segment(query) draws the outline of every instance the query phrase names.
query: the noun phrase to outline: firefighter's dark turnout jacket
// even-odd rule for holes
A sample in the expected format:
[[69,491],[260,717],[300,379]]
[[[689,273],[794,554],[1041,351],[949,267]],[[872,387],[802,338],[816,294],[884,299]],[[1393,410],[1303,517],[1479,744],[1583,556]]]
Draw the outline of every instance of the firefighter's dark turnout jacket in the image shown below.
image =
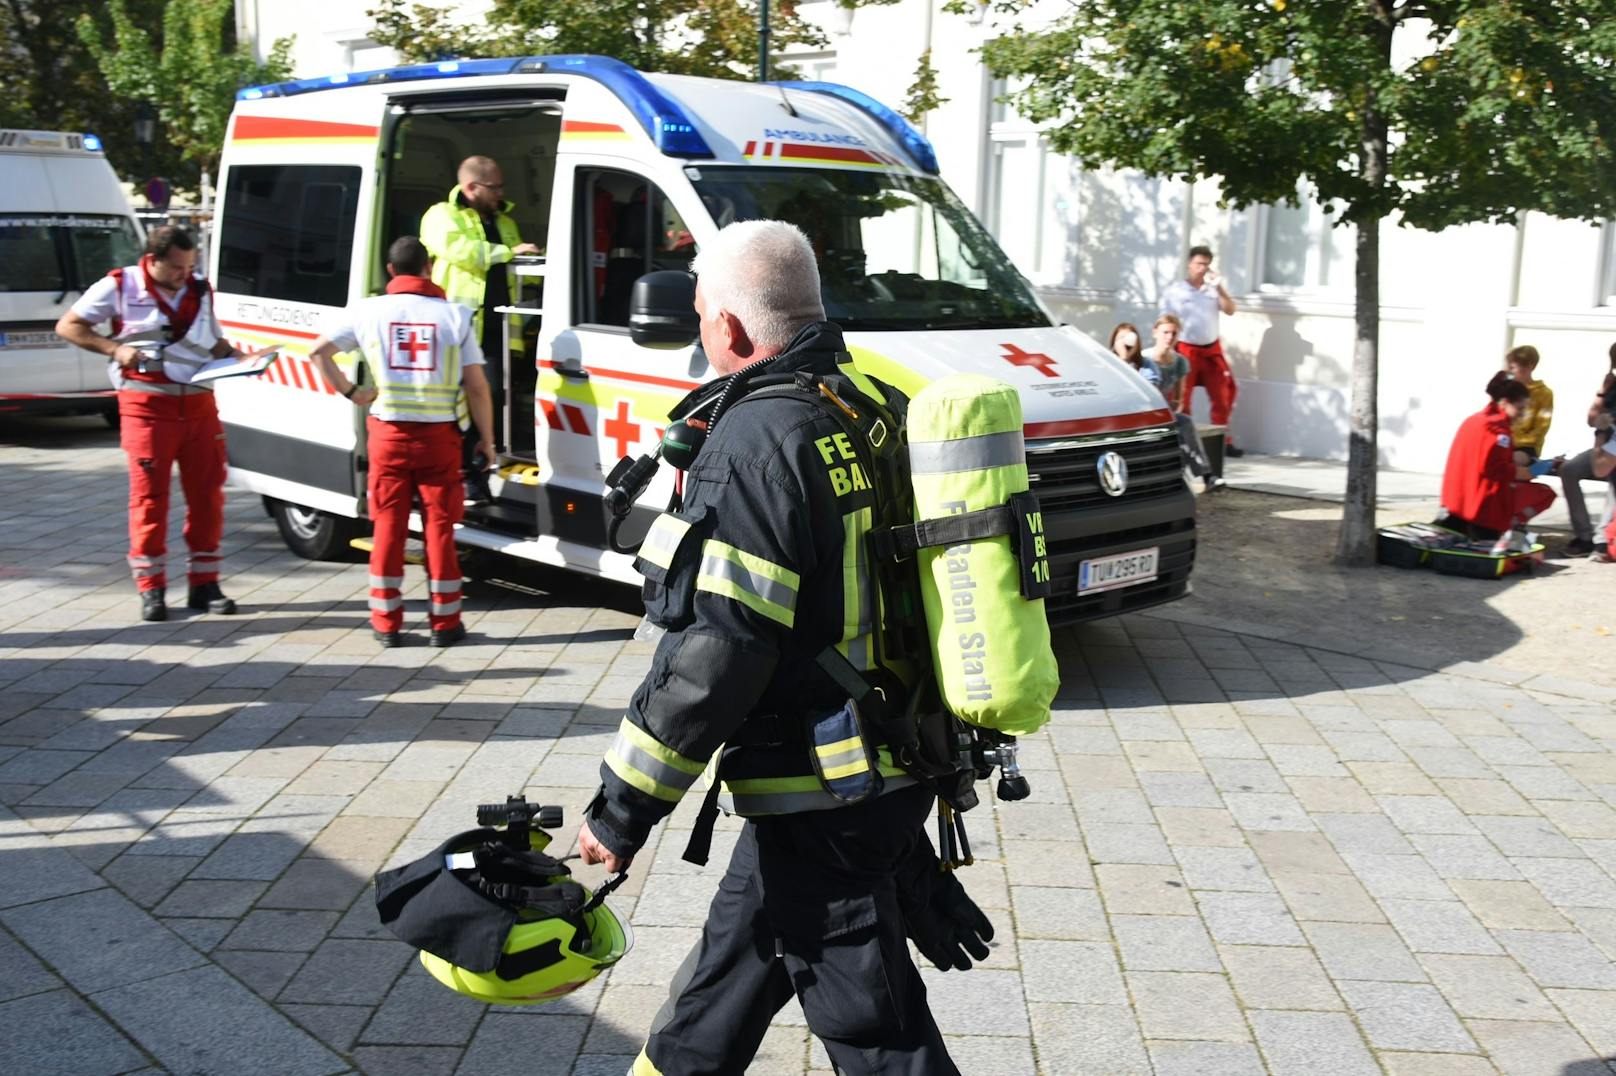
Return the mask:
[[[636,565],[646,578],[646,616],[666,631],[601,768],[603,787],[589,810],[589,827],[598,840],[617,855],[632,855],[700,777],[719,745],[741,739],[723,752],[721,805],[747,818],[841,807],[821,785],[805,742],[766,731],[798,729],[806,713],[839,708],[848,697],[814,662],[821,649],[834,644],[858,670],[872,669],[879,602],[863,550],[875,517],[873,480],[858,463],[844,426],[818,406],[787,396],[764,394],[733,405],[720,420],[687,475],[682,510],[659,517],[649,531]],[[769,376],[811,371],[853,406],[877,388],[849,365],[837,367],[843,339],[835,324],[807,326],[768,367]],[[881,749],[878,764],[887,793],[914,783]]]

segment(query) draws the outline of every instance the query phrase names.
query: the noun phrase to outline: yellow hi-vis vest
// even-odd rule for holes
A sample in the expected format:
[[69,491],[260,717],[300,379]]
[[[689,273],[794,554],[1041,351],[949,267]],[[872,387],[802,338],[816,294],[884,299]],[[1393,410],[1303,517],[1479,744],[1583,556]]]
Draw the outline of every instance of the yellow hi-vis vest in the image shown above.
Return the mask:
[[[966,722],[1018,737],[1035,731],[1046,723],[1060,682],[1043,601],[1021,595],[1022,566],[1006,534],[945,547],[927,547],[918,551],[921,593],[931,640],[936,681],[947,709]],[[908,407],[907,426],[916,520],[926,520],[994,508],[1028,489],[1020,396],[1012,386],[985,376],[955,373],[930,384],[915,394]],[[1042,541],[1041,519],[1023,531]]]
[[456,303],[422,295],[399,293],[366,298],[324,334],[343,351],[359,350],[378,394],[369,414],[388,422],[456,422],[463,367],[484,364],[470,311]]
[[[507,274],[508,292],[514,302],[517,295],[517,279],[509,264],[513,257],[513,248],[522,242],[518,229],[510,214],[513,204],[505,201],[495,220],[501,242],[496,244],[487,240],[480,211],[464,202],[460,186],[455,186],[445,200],[430,207],[421,218],[419,239],[433,256],[432,281],[443,289],[450,301],[463,304],[473,310],[478,340],[482,338],[483,309],[487,278],[492,271]],[[520,325],[512,321],[512,350],[521,350]]]

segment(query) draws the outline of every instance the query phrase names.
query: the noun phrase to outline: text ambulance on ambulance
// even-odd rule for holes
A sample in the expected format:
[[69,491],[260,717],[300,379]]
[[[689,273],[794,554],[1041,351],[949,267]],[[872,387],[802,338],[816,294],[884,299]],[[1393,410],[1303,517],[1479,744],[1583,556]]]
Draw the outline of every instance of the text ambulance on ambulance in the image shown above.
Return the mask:
[[[698,347],[694,312],[648,306],[656,289],[634,287],[644,273],[688,267],[700,243],[734,219],[786,219],[807,232],[820,262],[824,303],[860,369],[909,393],[952,371],[982,373],[1014,385],[1022,396],[1029,477],[1042,507],[1055,594],[1046,609],[1056,625],[1158,604],[1185,593],[1195,554],[1194,500],[1184,483],[1173,416],[1155,390],[1082,332],[1056,323],[991,237],[941,180],[932,146],[895,113],[854,90],[828,83],[755,84],[641,73],[609,57],[554,56],[423,64],[242,90],[227,133],[213,271],[220,324],[242,346],[287,343],[289,352],[263,376],[219,386],[233,481],[263,495],[289,547],[307,558],[338,556],[366,528],[364,428],[350,404],[327,387],[304,357],[328,314],[385,286],[384,251],[393,237],[417,233],[422,212],[450,195],[459,161],[480,154],[498,160],[519,234],[547,256],[514,258],[506,246],[484,253],[515,276],[505,324],[507,360],[493,504],[468,510],[459,544],[637,584],[630,558],[609,548],[605,477],[621,459],[655,449],[673,403],[713,375]],[[674,469],[663,468],[621,529],[621,542],[634,543],[671,497]]]

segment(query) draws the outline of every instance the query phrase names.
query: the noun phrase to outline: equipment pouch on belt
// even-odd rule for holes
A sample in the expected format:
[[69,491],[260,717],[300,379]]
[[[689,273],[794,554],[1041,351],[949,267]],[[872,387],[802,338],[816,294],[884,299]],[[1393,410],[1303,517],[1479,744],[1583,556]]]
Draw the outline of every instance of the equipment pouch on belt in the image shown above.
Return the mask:
[[854,701],[850,700],[839,709],[830,713],[806,718],[806,736],[811,753],[815,773],[824,789],[833,797],[845,803],[857,803],[880,794],[884,782],[879,772],[876,748],[866,733],[863,720]]
[[644,578],[642,595],[648,620],[659,627],[672,630],[687,626],[692,616],[695,585],[700,563],[700,551],[708,508],[702,506],[683,513],[666,512],[658,516],[647,533],[633,566]]

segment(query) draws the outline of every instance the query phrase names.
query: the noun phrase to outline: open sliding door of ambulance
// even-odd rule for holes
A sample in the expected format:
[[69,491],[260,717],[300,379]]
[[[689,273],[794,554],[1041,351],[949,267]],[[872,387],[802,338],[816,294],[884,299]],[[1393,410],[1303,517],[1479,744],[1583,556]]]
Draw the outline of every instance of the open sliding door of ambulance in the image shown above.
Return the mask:
[[277,344],[282,354],[263,376],[222,381],[216,391],[227,440],[232,482],[268,497],[284,530],[307,531],[304,544],[340,547],[331,520],[364,515],[363,424],[356,408],[326,385],[307,356],[326,319],[369,292],[375,281],[364,268],[371,249],[382,101],[369,93],[237,105],[225,147],[211,270],[220,322],[227,337],[246,350]]
[[[459,163],[475,155],[491,158],[500,166],[505,198],[521,239],[549,252],[557,147],[561,135],[563,90],[542,85],[468,91],[464,89],[400,92],[390,98],[390,123],[385,150],[387,173],[381,200],[379,249],[383,251],[396,236],[417,234],[425,210],[451,196]],[[495,498],[490,506],[468,510],[467,523],[528,540],[539,534],[539,473],[535,431],[535,342],[542,329],[549,258],[525,255],[514,261],[497,318],[483,335],[487,374],[498,391],[495,423],[500,462],[489,482]]]

